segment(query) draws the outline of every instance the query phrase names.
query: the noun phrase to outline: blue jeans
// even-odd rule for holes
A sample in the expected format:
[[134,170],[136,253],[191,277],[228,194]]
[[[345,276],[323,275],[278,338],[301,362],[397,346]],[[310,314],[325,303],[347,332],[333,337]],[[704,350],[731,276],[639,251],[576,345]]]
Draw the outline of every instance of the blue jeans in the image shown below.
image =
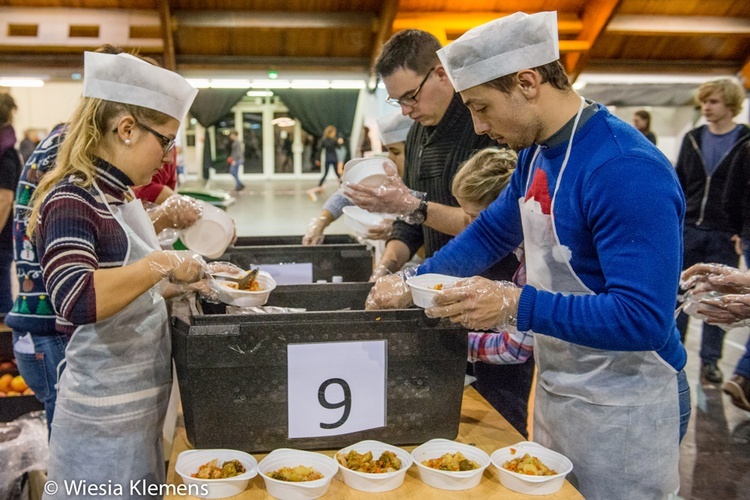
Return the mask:
[[681,370],[677,375],[679,403],[680,419],[679,438],[681,442],[687,430],[691,413],[691,400],[690,389],[685,371]]
[[[732,234],[727,232],[711,230],[703,230],[687,224],[684,228],[684,245],[683,270],[695,264],[701,262],[725,264],[733,267],[737,267],[739,259],[735,251],[734,243],[731,239]],[[720,326],[703,323],[700,357],[703,363],[717,362],[722,357],[723,343],[725,332]],[[681,312],[678,316],[676,322],[684,344],[687,331],[689,317]]]
[[240,167],[243,165],[243,162],[235,162],[230,165],[229,171],[235,181],[237,191],[238,190],[244,187],[244,184],[240,181],[239,174]]
[[20,352],[15,348],[19,339],[27,333],[13,330],[14,353],[19,371],[26,383],[34,392],[37,399],[45,405],[48,428],[50,428],[53,419],[57,392],[56,386],[58,374],[56,369],[65,356],[65,350],[67,343],[67,336],[56,333],[49,335],[32,335],[34,353]]

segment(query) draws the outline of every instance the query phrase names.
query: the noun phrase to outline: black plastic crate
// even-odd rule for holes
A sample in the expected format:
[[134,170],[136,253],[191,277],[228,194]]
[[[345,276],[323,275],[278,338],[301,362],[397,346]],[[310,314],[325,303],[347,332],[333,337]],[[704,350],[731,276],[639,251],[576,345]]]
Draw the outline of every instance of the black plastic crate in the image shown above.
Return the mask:
[[[363,311],[363,305],[371,283],[345,283],[280,286],[272,293],[268,305],[307,308],[305,313],[253,315],[225,315],[223,306],[213,306],[212,314],[195,314],[183,319],[173,318],[172,340],[188,440],[197,448],[230,448],[253,452],[263,452],[282,447],[305,449],[326,449],[343,447],[363,439],[374,439],[398,445],[421,443],[433,438],[454,439],[458,434],[467,350],[466,330],[447,321],[427,318],[421,309],[377,311]],[[337,436],[289,439],[288,434],[288,398],[287,345],[292,344],[358,341],[387,340],[386,426]]]
[[300,244],[285,245],[236,246],[228,248],[224,254],[217,260],[230,262],[244,269],[261,264],[312,263],[313,282],[320,280],[332,281],[333,276],[341,276],[344,282],[367,282],[373,270],[373,251],[365,245],[348,243],[344,244],[333,243],[316,246],[304,246]]
[[[304,235],[282,235],[280,236],[242,236],[238,237],[234,245],[236,247],[259,246],[263,246],[282,245],[286,246],[291,245],[300,245]],[[354,236],[345,234],[334,234],[332,235],[324,235],[323,245],[340,244],[360,244]]]

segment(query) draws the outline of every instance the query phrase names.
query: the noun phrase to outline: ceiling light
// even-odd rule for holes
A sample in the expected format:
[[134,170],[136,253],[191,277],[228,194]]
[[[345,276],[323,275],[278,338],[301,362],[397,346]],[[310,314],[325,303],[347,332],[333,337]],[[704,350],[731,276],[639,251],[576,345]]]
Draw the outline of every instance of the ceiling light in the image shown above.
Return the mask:
[[291,89],[326,89],[330,88],[331,83],[327,80],[293,80],[291,83]]
[[274,80],[278,79],[278,72],[274,70],[269,70],[267,75],[268,77],[268,79]]
[[366,82],[363,80],[334,80],[330,82],[330,88],[335,89],[362,89],[366,87]]
[[249,80],[237,79],[210,79],[210,88],[237,89],[249,88],[251,86]]
[[289,80],[268,80],[259,79],[251,81],[250,86],[253,89],[286,89],[290,87],[290,83]]
[[285,127],[293,127],[296,123],[294,119],[289,117],[280,117],[272,120],[272,124],[282,128]]
[[209,88],[210,86],[210,81],[207,79],[186,79],[189,84],[193,87],[198,89],[205,88]]
[[32,78],[22,78],[8,77],[0,78],[0,86],[7,87],[44,87],[44,81],[40,79]]
[[271,97],[274,95],[272,91],[264,90],[251,90],[245,94],[249,97]]

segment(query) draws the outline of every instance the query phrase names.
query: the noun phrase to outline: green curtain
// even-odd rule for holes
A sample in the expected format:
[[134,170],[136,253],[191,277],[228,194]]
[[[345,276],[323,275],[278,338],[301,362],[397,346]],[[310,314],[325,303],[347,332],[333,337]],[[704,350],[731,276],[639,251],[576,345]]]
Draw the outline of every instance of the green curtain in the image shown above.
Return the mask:
[[359,94],[359,90],[315,89],[274,89],[274,93],[280,97],[289,110],[289,114],[300,122],[303,129],[310,134],[316,137],[321,137],[325,128],[329,125],[334,125],[340,135],[347,137],[351,135],[356,107]]
[[216,123],[232,109],[236,103],[242,99],[249,89],[199,89],[198,93],[190,109],[190,113],[205,128],[203,158],[203,165],[202,174],[204,179],[208,179],[209,175],[209,169],[212,164],[212,152],[210,148],[210,140],[208,128]]

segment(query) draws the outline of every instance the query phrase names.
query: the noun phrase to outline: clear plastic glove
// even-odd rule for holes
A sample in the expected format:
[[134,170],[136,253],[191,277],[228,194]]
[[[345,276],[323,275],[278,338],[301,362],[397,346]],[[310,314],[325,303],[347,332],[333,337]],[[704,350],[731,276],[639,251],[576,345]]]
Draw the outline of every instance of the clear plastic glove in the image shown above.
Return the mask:
[[374,240],[386,240],[390,237],[393,227],[393,220],[385,219],[379,224],[369,229],[367,234],[367,238]]
[[486,330],[496,327],[501,327],[515,326],[517,316],[518,302],[522,289],[507,281],[494,281],[480,277],[471,277],[457,282],[454,286],[442,290],[436,294],[433,300],[434,306],[426,309],[425,313],[429,317],[449,318],[453,323],[459,323],[467,328],[481,330]]
[[207,274],[213,274],[224,273],[228,274],[232,276],[236,275],[237,276],[244,275],[247,271],[238,266],[229,262],[223,261],[214,261],[206,264]]
[[324,239],[324,235],[323,233],[325,229],[330,223],[329,218],[324,215],[320,215],[313,218],[309,221],[306,234],[302,237],[302,245],[309,246],[316,246],[322,244]]
[[399,274],[389,274],[377,279],[366,300],[365,309],[368,310],[393,309],[404,309],[410,307],[413,303],[410,288]]
[[742,271],[734,267],[721,264],[710,263],[700,263],[690,267],[682,273],[680,284],[681,288],[695,292],[706,292],[713,291],[730,294],[741,294],[750,292],[750,272]]
[[149,254],[148,259],[149,265],[152,271],[160,278],[164,278],[171,283],[192,283],[203,278],[207,268],[205,260],[199,255],[189,251],[158,251]]
[[419,207],[421,199],[408,189],[399,176],[395,164],[389,160],[384,160],[384,167],[387,177],[384,183],[376,187],[371,187],[360,184],[344,183],[344,193],[351,201],[361,208],[374,213],[387,213],[405,216],[412,213]]
[[718,297],[701,299],[694,307],[696,317],[700,317],[704,321],[708,323],[720,325],[729,329],[747,325],[750,321],[750,295],[746,294],[730,294]]
[[191,197],[174,194],[166,199],[162,204],[158,205],[154,208],[148,210],[148,213],[155,227],[158,228],[157,233],[166,228],[179,229],[184,229],[194,224],[202,215],[203,208],[197,201]]

